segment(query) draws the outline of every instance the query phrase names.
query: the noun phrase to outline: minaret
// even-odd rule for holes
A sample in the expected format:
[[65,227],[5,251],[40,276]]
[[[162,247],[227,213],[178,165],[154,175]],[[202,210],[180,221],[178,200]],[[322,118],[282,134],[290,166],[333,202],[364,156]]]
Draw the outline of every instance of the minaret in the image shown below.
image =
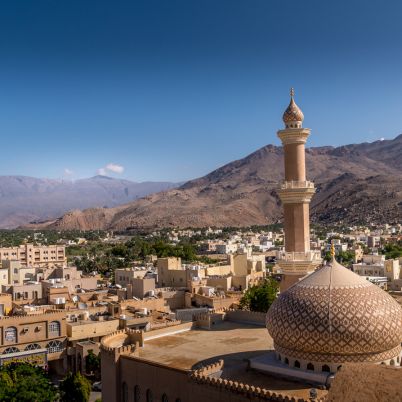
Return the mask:
[[301,278],[310,273],[321,263],[320,252],[310,251],[309,204],[315,192],[314,183],[306,180],[305,154],[305,144],[311,129],[301,127],[305,116],[294,101],[294,91],[292,87],[290,94],[291,98],[290,103],[283,115],[283,120],[286,128],[278,131],[277,135],[281,139],[284,150],[285,178],[278,191],[279,196],[283,204],[284,212],[285,252],[280,254],[277,262],[283,274],[281,285],[282,292],[295,283]]

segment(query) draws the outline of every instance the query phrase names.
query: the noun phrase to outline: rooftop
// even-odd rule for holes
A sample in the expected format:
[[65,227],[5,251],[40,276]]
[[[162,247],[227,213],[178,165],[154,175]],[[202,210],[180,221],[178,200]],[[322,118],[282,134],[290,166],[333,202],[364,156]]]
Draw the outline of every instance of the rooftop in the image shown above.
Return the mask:
[[[308,397],[310,386],[305,384],[269,376],[265,374],[247,370],[247,359],[263,354],[273,349],[273,342],[265,327],[224,321],[223,323],[217,324],[212,330],[194,329],[189,331],[149,340],[145,340],[144,347],[140,348],[139,353],[140,358],[171,367],[185,370],[196,369],[216,362],[220,359],[224,359],[224,365],[221,377],[275,391],[282,391],[295,397]],[[320,396],[327,391],[319,391]],[[123,341],[115,340],[117,345]]]

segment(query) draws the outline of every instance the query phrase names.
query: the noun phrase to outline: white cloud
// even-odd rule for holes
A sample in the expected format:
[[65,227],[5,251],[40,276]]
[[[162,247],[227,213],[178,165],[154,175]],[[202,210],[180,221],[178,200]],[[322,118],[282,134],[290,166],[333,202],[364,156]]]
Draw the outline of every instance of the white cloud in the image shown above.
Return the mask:
[[110,171],[115,173],[120,174],[124,172],[124,167],[120,165],[113,163],[108,163],[105,168]]
[[124,167],[120,165],[113,163],[108,163],[107,165],[98,169],[97,170],[97,174],[100,175],[104,176],[107,175],[108,172],[110,172],[118,174],[122,174],[124,171]]
[[386,138],[382,137],[381,136],[380,141],[384,141],[385,139]]
[[65,168],[64,170],[64,174],[65,176],[69,176],[73,175],[74,172],[70,169],[69,168]]

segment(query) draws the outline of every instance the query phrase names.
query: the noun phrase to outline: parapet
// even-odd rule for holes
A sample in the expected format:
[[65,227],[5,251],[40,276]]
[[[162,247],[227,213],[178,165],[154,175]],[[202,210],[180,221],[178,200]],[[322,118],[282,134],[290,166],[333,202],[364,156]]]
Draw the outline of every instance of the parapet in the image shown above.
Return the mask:
[[[193,381],[199,384],[203,384],[224,390],[226,392],[231,392],[241,394],[248,399],[253,400],[257,399],[262,400],[280,402],[308,402],[309,400],[301,398],[297,399],[288,395],[270,391],[266,389],[243,383],[226,379],[209,376],[221,370],[224,364],[223,360],[219,360],[218,362],[191,372],[189,377]],[[324,402],[324,399],[317,399],[316,402]]]

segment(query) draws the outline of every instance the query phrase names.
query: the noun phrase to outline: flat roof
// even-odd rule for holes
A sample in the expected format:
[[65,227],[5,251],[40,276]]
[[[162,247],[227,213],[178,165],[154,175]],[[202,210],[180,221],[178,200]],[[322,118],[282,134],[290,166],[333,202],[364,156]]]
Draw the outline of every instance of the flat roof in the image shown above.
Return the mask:
[[192,369],[196,366],[209,364],[224,357],[226,364],[233,362],[243,361],[243,359],[255,356],[273,348],[273,342],[265,327],[242,324],[225,321],[210,330],[196,329],[145,341],[144,347],[140,348],[140,352],[139,357],[176,368],[185,369]]
[[[264,354],[273,349],[273,341],[265,327],[225,321],[214,326],[211,330],[201,329],[195,329],[150,340],[145,340],[144,345],[139,351],[139,358],[180,369],[189,370],[198,368],[216,362],[220,359],[224,359],[224,365],[221,377],[229,380],[241,382],[270,390],[276,392],[282,392],[291,396],[308,398],[311,385],[268,375],[252,370],[247,370],[248,364],[247,359]],[[319,396],[325,395],[326,391],[319,390]]]

